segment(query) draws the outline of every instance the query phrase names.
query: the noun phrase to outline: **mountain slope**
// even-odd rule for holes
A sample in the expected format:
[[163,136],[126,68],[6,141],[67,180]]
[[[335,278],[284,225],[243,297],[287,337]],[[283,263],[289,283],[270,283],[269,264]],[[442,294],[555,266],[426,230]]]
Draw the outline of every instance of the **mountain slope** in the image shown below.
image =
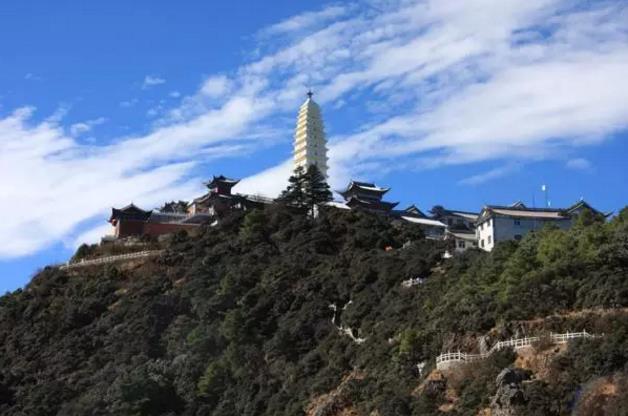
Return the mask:
[[[579,406],[589,385],[606,377],[614,388],[622,387],[628,373],[628,317],[617,308],[628,305],[628,214],[624,212],[606,225],[586,216],[570,232],[548,229],[525,238],[521,243],[504,243],[492,253],[471,252],[443,263],[441,243],[424,239],[410,226],[399,227],[376,215],[331,210],[313,221],[275,206],[263,211],[237,215],[195,237],[175,236],[162,256],[134,266],[114,265],[63,271],[49,267],[37,275],[25,290],[0,297],[0,413],[4,415],[296,415],[301,414],[412,415],[438,414],[441,410],[470,415],[488,407],[497,390],[495,378],[502,369],[513,365],[516,356],[507,350],[472,368],[469,376],[417,388],[423,381],[415,364],[426,361],[424,376],[434,365],[434,357],[444,349],[476,350],[478,338],[493,341],[531,331],[585,330],[606,335],[592,341],[578,341],[552,359],[552,383],[539,377],[525,386],[522,401],[515,410],[521,414],[566,414]],[[592,313],[522,322],[559,312],[601,308],[616,309],[605,314]],[[605,415],[627,404],[611,394],[600,406]],[[425,283],[405,289],[400,282],[415,277],[423,277]],[[444,384],[455,391],[456,401],[447,408]]]

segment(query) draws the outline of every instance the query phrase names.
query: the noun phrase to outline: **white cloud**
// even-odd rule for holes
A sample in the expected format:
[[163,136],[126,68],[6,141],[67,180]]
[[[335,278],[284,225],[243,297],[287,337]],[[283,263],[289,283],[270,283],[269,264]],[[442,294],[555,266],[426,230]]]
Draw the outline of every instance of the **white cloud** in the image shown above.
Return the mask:
[[158,85],[164,84],[166,81],[165,79],[157,76],[147,75],[144,79],[142,86],[142,89],[147,89],[152,87]]
[[121,108],[127,108],[135,106],[139,101],[137,98],[133,98],[133,99],[121,101],[119,104]]
[[75,137],[85,133],[91,131],[94,126],[100,125],[106,122],[106,117],[100,117],[95,119],[89,120],[82,122],[76,123],[70,126],[70,134]]
[[185,121],[160,127],[145,136],[129,137],[105,146],[82,146],[65,134],[56,121],[49,120],[34,125],[29,121],[34,109],[20,109],[0,120],[0,175],[11,179],[0,184],[0,213],[11,220],[0,223],[0,258],[13,257],[32,253],[75,232],[79,225],[95,218],[104,218],[108,207],[125,205],[131,200],[145,207],[158,206],[163,200],[190,197],[202,191],[199,178],[186,179],[198,160],[207,162],[214,158],[233,155],[242,152],[240,133],[249,127],[251,123],[264,114],[264,104],[251,97],[235,96],[221,107]]
[[109,224],[102,224],[102,225],[91,228],[75,237],[73,239],[68,245],[70,249],[76,249],[83,244],[95,244],[100,242],[103,236],[112,235],[114,231],[112,226]]
[[[374,173],[393,158],[396,166],[408,166],[399,160],[412,158],[423,168],[491,160],[515,160],[517,164],[530,159],[558,158],[563,149],[601,142],[611,133],[628,128],[627,84],[622,80],[628,71],[628,32],[622,23],[628,11],[621,3],[606,2],[593,4],[555,0],[504,1],[497,4],[487,0],[465,1],[412,1],[397,3],[378,14],[354,14],[348,19],[340,19],[245,67],[243,72],[248,75],[282,73],[285,85],[314,85],[324,109],[337,108],[339,102],[355,111],[357,105],[373,111],[373,101],[395,103],[377,106],[378,112],[389,115],[348,135],[332,138],[330,157],[332,178]],[[470,179],[463,183],[474,183],[510,173],[512,164]],[[357,93],[375,93],[377,98],[362,102],[350,98]]]
[[218,76],[214,76],[207,79],[203,84],[200,91],[204,95],[213,98],[219,98],[227,94],[232,88],[232,84],[228,77],[222,75]]
[[267,36],[285,34],[304,30],[316,25],[320,25],[332,19],[338,18],[346,14],[349,9],[345,6],[333,5],[325,8],[319,11],[313,12],[307,12],[288,18],[261,31],[261,36]]
[[285,189],[288,184],[288,179],[292,171],[292,159],[285,161],[278,165],[263,171],[255,175],[245,178],[236,186],[235,190],[240,193],[255,194],[271,197],[275,197],[279,195],[281,191]]
[[476,186],[484,183],[507,175],[511,173],[520,169],[520,165],[513,163],[495,168],[485,172],[468,177],[460,181],[459,183],[465,185],[471,185]]
[[575,159],[571,159],[566,162],[566,167],[570,169],[587,171],[592,169],[592,165],[590,161],[584,158],[573,158]]
[[25,80],[32,81],[41,81],[42,79],[42,77],[32,73],[27,73],[24,77]]
[[[0,213],[11,220],[0,225],[0,258],[33,252],[51,243],[84,232],[80,225],[102,216],[106,207],[135,201],[155,205],[187,186],[193,167],[201,161],[251,152],[264,145],[266,131],[277,130],[278,119],[293,117],[307,87],[311,86],[324,110],[346,115],[348,127],[330,139],[331,187],[340,187],[352,176],[367,178],[382,171],[412,167],[417,169],[492,160],[503,166],[522,164],[531,159],[561,158],[565,151],[601,142],[613,133],[628,128],[628,82],[628,33],[625,26],[626,6],[618,2],[573,2],[565,0],[465,0],[401,1],[378,2],[352,6],[351,13],[329,12],[318,20],[306,13],[267,29],[267,33],[290,34],[277,43],[273,36],[264,37],[260,50],[273,50],[225,75],[211,75],[195,94],[182,98],[180,106],[165,111],[148,134],[124,136],[105,146],[81,145],[68,135],[59,118],[33,123],[30,118],[33,109],[20,109],[0,120],[0,175],[11,179],[0,184]],[[274,195],[284,187],[291,167],[286,155],[277,155],[277,165],[242,181],[238,191]],[[473,184],[509,173],[503,167],[462,181]],[[146,77],[147,86],[163,83],[159,77]],[[377,110],[364,125],[359,123],[370,110]]]

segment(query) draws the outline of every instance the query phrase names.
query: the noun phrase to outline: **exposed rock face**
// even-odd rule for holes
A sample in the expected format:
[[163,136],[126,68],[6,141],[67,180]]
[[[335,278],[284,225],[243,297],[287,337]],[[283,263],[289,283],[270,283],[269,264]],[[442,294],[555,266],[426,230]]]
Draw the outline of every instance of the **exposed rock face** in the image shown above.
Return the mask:
[[364,378],[364,374],[354,370],[344,378],[340,385],[335,389],[327,394],[318,397],[311,401],[306,410],[307,416],[353,416],[357,414],[353,408],[352,403],[348,395],[347,388],[349,383],[353,380],[360,380]]
[[446,381],[444,380],[428,380],[425,385],[424,392],[426,395],[437,396],[442,393],[445,392],[446,388]]
[[491,414],[494,416],[517,416],[517,407],[525,404],[525,396],[521,385],[523,381],[530,379],[530,371],[514,368],[508,368],[501,371],[496,380],[497,388],[497,392],[491,403]]

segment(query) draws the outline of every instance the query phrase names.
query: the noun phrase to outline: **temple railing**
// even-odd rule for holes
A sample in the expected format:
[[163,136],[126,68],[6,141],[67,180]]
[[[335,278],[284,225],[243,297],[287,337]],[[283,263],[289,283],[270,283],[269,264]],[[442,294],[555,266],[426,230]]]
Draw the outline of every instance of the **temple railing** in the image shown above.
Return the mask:
[[[527,337],[497,342],[487,353],[477,354],[469,354],[461,352],[447,352],[436,357],[436,363],[437,369],[443,369],[447,368],[454,363],[459,363],[470,362],[486,358],[494,352],[504,348],[511,347],[516,350],[525,347],[529,346],[536,342],[540,341],[541,337],[536,336],[534,337]],[[581,332],[570,332],[562,334],[550,334],[549,338],[554,343],[560,344],[565,343],[572,339],[581,338],[594,338],[599,336],[591,334],[586,331]]]
[[120,261],[124,261],[147,257],[156,256],[162,253],[162,250],[152,250],[148,251],[143,251],[137,252],[118,255],[107,256],[89,260],[82,260],[75,262],[69,263],[59,266],[59,269],[64,270],[82,267],[111,263]]

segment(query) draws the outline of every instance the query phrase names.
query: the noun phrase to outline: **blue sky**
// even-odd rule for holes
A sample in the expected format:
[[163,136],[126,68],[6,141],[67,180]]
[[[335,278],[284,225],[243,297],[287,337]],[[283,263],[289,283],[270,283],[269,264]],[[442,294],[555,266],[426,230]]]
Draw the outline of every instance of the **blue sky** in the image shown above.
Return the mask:
[[323,110],[330,147],[330,183],[337,189],[353,177],[392,187],[389,198],[407,205],[414,203],[425,210],[436,204],[477,211],[485,204],[542,201],[541,184],[548,184],[553,207],[568,206],[583,197],[601,210],[616,211],[628,203],[627,176],[628,134],[628,11],[623,1],[581,2],[554,0],[395,1],[376,0],[359,2],[281,1],[186,2],[146,1],[73,2],[3,1],[0,7],[0,85],[0,207],[4,220],[0,228],[0,293],[23,286],[40,266],[66,260],[81,241],[96,241],[106,230],[108,209],[133,201],[148,209],[170,199],[188,199],[203,192],[201,181],[218,172],[243,179],[237,191],[273,195],[283,188],[290,169],[289,163],[296,112],[310,86]]

